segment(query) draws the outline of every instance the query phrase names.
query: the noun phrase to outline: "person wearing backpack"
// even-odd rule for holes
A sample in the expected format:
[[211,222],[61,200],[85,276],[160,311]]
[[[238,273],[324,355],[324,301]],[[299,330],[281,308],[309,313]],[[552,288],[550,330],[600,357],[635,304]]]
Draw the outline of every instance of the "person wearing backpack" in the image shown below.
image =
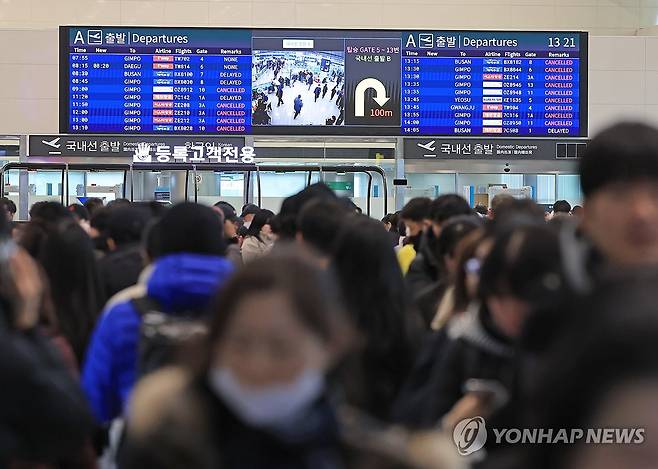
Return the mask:
[[[170,209],[158,223],[159,239],[152,273],[146,285],[146,297],[118,303],[106,310],[97,324],[87,353],[82,375],[83,388],[97,419],[105,424],[121,415],[129,395],[143,368],[152,369],[158,366],[156,357],[164,355],[157,350],[153,354],[153,344],[143,344],[143,318],[154,311],[169,319],[199,318],[203,315],[213,295],[225,282],[233,271],[232,263],[224,258],[226,243],[223,236],[223,227],[218,215],[210,208],[191,203],[182,203]],[[149,350],[148,363],[139,363],[146,358],[139,356],[146,346]],[[165,339],[164,348],[170,346]]]

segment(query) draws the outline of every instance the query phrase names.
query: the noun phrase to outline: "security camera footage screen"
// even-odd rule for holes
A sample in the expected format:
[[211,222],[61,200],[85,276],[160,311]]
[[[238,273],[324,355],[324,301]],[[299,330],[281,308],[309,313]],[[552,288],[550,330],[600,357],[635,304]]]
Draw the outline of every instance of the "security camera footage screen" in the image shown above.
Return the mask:
[[316,135],[562,137],[587,136],[587,33],[569,32],[319,30],[105,27],[60,27],[60,132],[79,134]]

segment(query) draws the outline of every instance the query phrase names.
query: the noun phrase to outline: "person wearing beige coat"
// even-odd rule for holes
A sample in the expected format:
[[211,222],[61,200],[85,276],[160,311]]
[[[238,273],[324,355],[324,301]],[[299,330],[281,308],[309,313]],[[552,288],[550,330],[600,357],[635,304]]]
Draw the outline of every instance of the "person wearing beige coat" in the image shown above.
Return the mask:
[[246,264],[267,254],[272,248],[274,241],[274,236],[271,229],[270,222],[274,215],[272,211],[262,209],[254,216],[242,245],[242,260]]

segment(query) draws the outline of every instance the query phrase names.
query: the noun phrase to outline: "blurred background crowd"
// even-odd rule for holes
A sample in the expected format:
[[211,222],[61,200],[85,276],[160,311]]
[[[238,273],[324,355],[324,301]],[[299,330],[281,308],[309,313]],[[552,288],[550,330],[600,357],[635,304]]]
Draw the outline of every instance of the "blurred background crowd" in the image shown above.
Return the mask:
[[[285,200],[278,215],[251,204],[237,208],[220,200],[212,208],[190,203],[172,205],[91,199],[81,206],[42,201],[31,207],[29,223],[13,223],[16,207],[7,199],[0,200],[0,397],[0,466],[12,468],[272,468],[276,469],[403,468],[609,468],[650,467],[658,461],[658,353],[658,288],[658,129],[630,123],[609,128],[593,139],[579,165],[585,204],[576,208],[561,200],[548,215],[532,201],[499,194],[488,207],[472,207],[458,194],[413,199],[400,211],[375,221],[323,184],[312,185]],[[490,435],[484,449],[468,457],[459,456],[452,434],[459,421],[483,416],[489,428],[644,428],[646,439],[642,445],[501,445]]]

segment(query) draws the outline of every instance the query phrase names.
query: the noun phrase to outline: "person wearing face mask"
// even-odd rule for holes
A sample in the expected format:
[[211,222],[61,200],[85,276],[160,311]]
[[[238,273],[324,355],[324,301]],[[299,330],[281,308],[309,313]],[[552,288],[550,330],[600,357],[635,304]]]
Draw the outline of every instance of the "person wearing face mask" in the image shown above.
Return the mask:
[[274,216],[274,212],[264,209],[258,211],[254,217],[248,229],[242,245],[242,259],[245,264],[265,255],[270,251],[274,243],[274,236],[271,227],[271,222]]
[[286,252],[257,260],[246,266],[226,285],[212,309],[210,329],[202,357],[203,366],[198,372],[169,369],[147,376],[135,391],[129,407],[126,444],[121,467],[132,468],[156,467],[161,468],[286,468],[293,469],[340,468],[345,467],[340,441],[338,419],[333,402],[329,397],[326,373],[349,346],[352,334],[342,307],[337,303],[338,293],[331,276],[307,261]]
[[441,246],[446,244],[447,240],[439,240],[443,227],[454,217],[473,215],[473,212],[468,203],[464,198],[456,194],[445,194],[432,201],[429,213],[430,227],[423,233],[417,253],[408,270],[405,280],[415,306],[423,317],[428,328],[435,314],[449,276]]
[[259,212],[260,208],[254,204],[248,204],[243,207],[240,217],[243,221],[243,226],[248,229],[250,226],[255,216]]

